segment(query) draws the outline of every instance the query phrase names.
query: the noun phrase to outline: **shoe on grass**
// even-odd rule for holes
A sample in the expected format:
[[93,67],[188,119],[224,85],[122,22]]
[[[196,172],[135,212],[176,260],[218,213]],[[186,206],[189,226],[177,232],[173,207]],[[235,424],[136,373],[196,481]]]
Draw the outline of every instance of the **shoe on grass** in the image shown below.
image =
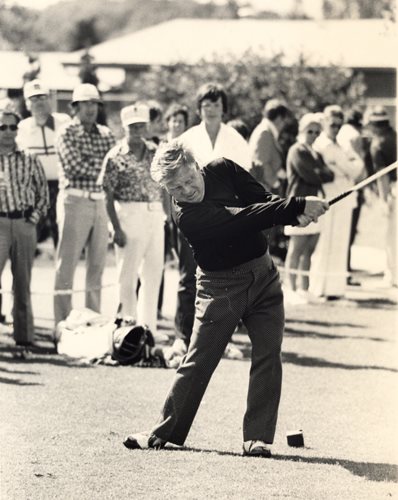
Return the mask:
[[166,441],[149,432],[140,432],[142,433],[137,433],[127,436],[123,442],[124,446],[130,449],[139,449],[143,450],[148,449],[154,449],[158,450],[162,449],[165,445]]
[[264,442],[260,440],[251,440],[243,442],[243,456],[251,456],[256,457],[271,458],[271,445]]

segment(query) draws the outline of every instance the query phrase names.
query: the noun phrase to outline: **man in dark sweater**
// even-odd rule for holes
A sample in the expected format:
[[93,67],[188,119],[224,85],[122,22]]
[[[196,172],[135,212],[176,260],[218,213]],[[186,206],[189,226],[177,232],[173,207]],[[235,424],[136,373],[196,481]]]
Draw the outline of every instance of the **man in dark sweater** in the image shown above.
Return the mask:
[[243,451],[244,455],[269,457],[275,431],[281,388],[282,369],[281,364],[281,347],[284,324],[283,297],[278,272],[268,252],[266,239],[261,230],[278,225],[300,224],[304,226],[315,220],[329,208],[327,202],[315,197],[282,199],[268,192],[245,170],[230,160],[223,158],[213,161],[201,170],[189,150],[179,142],[172,142],[159,148],[152,163],[152,178],[165,187],[174,200],[177,225],[191,244],[198,267],[195,321],[188,351],[177,371],[174,383],[167,397],[158,422],[150,431],[131,435],[125,439],[124,446],[133,449],[162,448],[166,442],[183,445],[209,381],[238,323],[242,319],[247,329],[252,345],[252,357],[246,413],[243,424]]

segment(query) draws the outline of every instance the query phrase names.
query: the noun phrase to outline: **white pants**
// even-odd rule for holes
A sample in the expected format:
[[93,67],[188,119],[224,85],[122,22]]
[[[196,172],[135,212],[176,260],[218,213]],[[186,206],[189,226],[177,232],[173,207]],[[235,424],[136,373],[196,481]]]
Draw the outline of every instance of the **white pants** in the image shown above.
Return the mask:
[[[116,246],[116,259],[119,288],[119,300],[122,305],[122,314],[131,316],[136,319],[139,324],[147,324],[152,333],[156,334],[158,297],[164,264],[164,224],[165,216],[161,202],[148,203],[144,202],[116,202],[115,205],[121,227],[126,234],[127,242],[123,248]],[[138,296],[136,292],[138,276],[140,277],[141,285]]]

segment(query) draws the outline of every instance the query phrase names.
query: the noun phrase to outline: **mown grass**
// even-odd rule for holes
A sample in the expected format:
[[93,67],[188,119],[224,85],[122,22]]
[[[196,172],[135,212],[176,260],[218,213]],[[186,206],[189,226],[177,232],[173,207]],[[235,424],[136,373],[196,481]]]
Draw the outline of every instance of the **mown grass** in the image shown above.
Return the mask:
[[[284,347],[284,383],[273,459],[267,460],[241,457],[242,422],[248,377],[250,348],[245,334],[235,334],[234,339],[246,353],[243,361],[223,360],[215,373],[184,448],[169,447],[161,451],[129,451],[122,446],[122,439],[128,433],[150,427],[155,420],[174,374],[173,370],[126,367],[88,366],[50,354],[40,354],[28,362],[17,362],[10,357],[11,339],[5,335],[0,336],[1,472],[0,498],[8,500],[34,499],[131,499],[138,498],[225,499],[229,498],[364,499],[398,498],[397,475],[397,381],[398,377],[394,304],[384,301],[351,300],[343,305],[318,305],[288,309]],[[299,428],[304,430],[305,448],[289,448],[286,441],[286,431]]]

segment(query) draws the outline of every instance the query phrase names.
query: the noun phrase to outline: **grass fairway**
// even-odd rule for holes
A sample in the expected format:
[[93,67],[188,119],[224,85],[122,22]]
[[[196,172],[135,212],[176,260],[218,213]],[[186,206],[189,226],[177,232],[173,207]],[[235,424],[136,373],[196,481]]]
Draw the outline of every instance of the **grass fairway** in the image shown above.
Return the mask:
[[[156,418],[174,374],[173,370],[126,367],[88,366],[45,353],[23,363],[11,359],[11,337],[0,335],[1,474],[0,498],[5,500],[42,499],[131,499],[139,498],[224,499],[286,498],[291,499],[371,499],[398,498],[397,455],[397,382],[396,305],[387,299],[371,300],[365,294],[343,303],[299,307],[287,310],[286,334],[283,347],[284,381],[273,459],[245,458],[241,456],[242,423],[248,379],[250,348],[245,334],[235,334],[234,339],[245,351],[245,359],[241,361],[223,359],[211,382],[184,449],[169,447],[161,451],[129,451],[122,446],[122,439],[129,432],[149,428]],[[303,429],[305,448],[289,448],[286,441],[286,431]],[[47,337],[43,334],[41,340],[44,346]]]

